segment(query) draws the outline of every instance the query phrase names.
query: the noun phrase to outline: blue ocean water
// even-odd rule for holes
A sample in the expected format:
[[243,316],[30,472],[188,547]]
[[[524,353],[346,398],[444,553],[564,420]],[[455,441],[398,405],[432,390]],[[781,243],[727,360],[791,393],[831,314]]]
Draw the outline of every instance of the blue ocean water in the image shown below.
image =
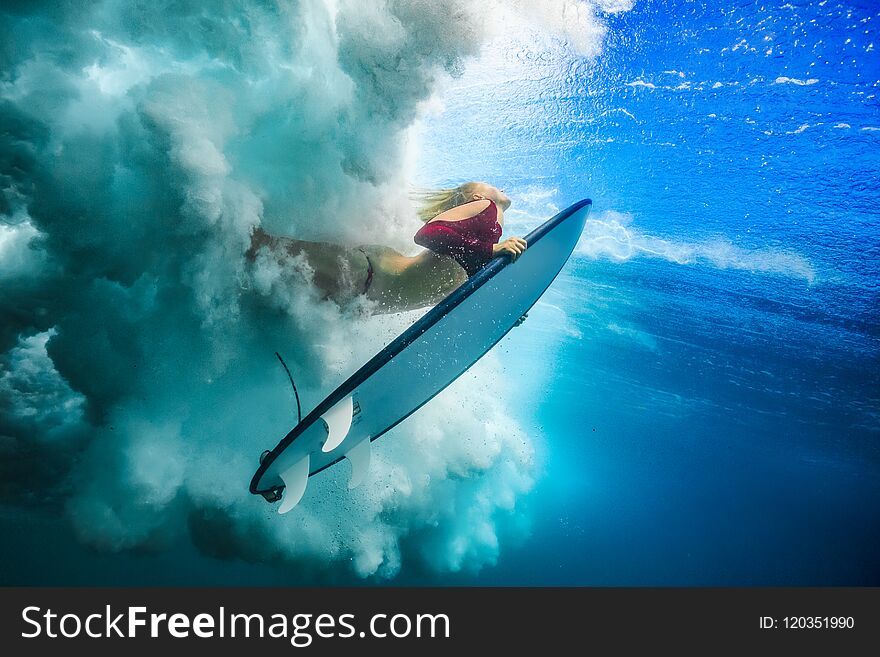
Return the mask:
[[[476,179],[502,186],[513,199],[504,233],[521,234],[571,202],[590,196],[595,209],[577,251],[545,297],[495,350],[509,391],[504,407],[537,448],[535,484],[516,501],[518,530],[500,535],[496,559],[452,572],[424,557],[435,539],[441,564],[447,547],[406,516],[388,522],[399,527],[401,571],[390,578],[353,576],[340,540],[323,554],[320,539],[283,559],[284,547],[301,539],[296,526],[248,514],[241,475],[212,499],[200,475],[217,464],[197,461],[182,475],[171,466],[187,451],[165,440],[163,421],[186,402],[156,403],[156,382],[148,381],[134,393],[157,419],[146,468],[131,479],[111,480],[109,501],[87,489],[73,530],[48,508],[32,511],[40,490],[28,490],[25,504],[6,503],[17,477],[4,469],[4,538],[0,545],[0,582],[36,584],[295,584],[315,581],[352,584],[652,585],[880,585],[880,317],[880,157],[880,70],[877,3],[639,0],[626,11],[610,11],[622,2],[596,2],[605,32],[593,39],[602,50],[586,54],[546,30],[505,29],[455,70],[457,77],[436,82],[435,107],[413,128],[417,183],[430,185]],[[101,150],[94,170],[123,158],[132,181],[154,145],[195,166],[140,182],[139,193],[158,198],[150,210],[175,206],[174,185],[191,174],[187,211],[197,215],[223,195],[213,181],[255,154],[268,163],[239,177],[280,175],[263,189],[266,206],[289,184],[316,206],[341,170],[319,145],[335,130],[317,120],[277,137],[270,129],[302,106],[319,105],[334,76],[319,77],[274,114],[259,106],[273,66],[248,45],[223,51],[236,33],[224,15],[221,29],[182,31],[181,62],[169,67],[161,49],[140,60],[132,53],[168,36],[147,24],[131,24],[107,41],[129,66],[95,77],[112,93],[155,66],[173,70],[154,91],[163,102],[137,105],[136,118],[159,135],[137,133]],[[194,425],[181,434],[220,455],[220,472],[249,473],[257,453],[274,435],[226,439],[242,427],[223,423],[226,401],[250,418],[275,412],[279,431],[290,423],[286,379],[274,369],[271,385],[238,386],[224,398],[194,387],[192,406],[207,405],[225,436]],[[94,379],[150,362],[117,356],[181,342],[181,363],[191,357],[184,322],[126,345],[134,321],[95,340],[117,359],[101,370],[91,359],[58,358],[58,367],[85,371]],[[210,113],[210,130],[162,112],[198,106],[199,93],[234,90],[239,71],[255,72],[249,86],[260,122]],[[44,104],[46,117],[78,115],[56,109],[76,93],[61,84]],[[310,158],[304,174],[286,161],[290,133]],[[43,70],[37,56],[30,75],[50,89],[60,75]],[[114,398],[108,388],[80,386],[91,402]],[[97,240],[77,242],[74,254],[101,254]],[[345,156],[346,172],[359,171],[358,144]],[[375,446],[382,458],[393,453],[390,434]],[[200,49],[233,65],[205,66]],[[318,317],[308,338],[319,343],[326,327]],[[330,390],[307,380],[312,403]],[[196,85],[184,77],[201,65],[209,72]],[[68,189],[92,183],[85,165]],[[339,491],[318,510],[349,504]],[[150,308],[154,298],[147,295],[122,310]],[[40,457],[36,448],[18,462],[25,471]],[[28,28],[49,35],[52,16]],[[309,76],[325,60],[318,59],[295,74]],[[255,360],[263,344],[256,340],[244,350]],[[246,549],[263,538],[269,556]],[[90,70],[91,52],[71,68]],[[130,116],[119,121],[120,131],[139,122]],[[48,179],[56,171],[46,166],[34,180]],[[195,228],[174,244],[189,246]],[[320,535],[320,518],[305,527]],[[175,75],[187,80],[178,96]],[[36,376],[30,398],[40,399]]]
[[[542,398],[534,427],[546,436],[546,472],[533,497],[533,537],[478,580],[493,583],[640,585],[784,585],[877,584],[880,579],[880,360],[880,278],[880,157],[878,10],[874,3],[654,2],[611,19],[606,51],[594,62],[562,53],[554,57],[507,56],[530,67],[522,84],[499,80],[461,86],[484,100],[465,102],[460,114],[447,107],[464,134],[480,133],[506,153],[492,179],[509,190],[554,189],[553,199],[593,198],[597,223],[551,293],[552,304],[566,311],[570,333],[559,349],[552,384],[530,393]],[[527,321],[510,351],[529,354],[528,336],[539,341],[547,332]],[[530,321],[559,324],[557,315],[537,307]],[[452,144],[430,143],[446,154],[468,146],[459,138]],[[472,148],[469,171],[478,176],[480,141]]]

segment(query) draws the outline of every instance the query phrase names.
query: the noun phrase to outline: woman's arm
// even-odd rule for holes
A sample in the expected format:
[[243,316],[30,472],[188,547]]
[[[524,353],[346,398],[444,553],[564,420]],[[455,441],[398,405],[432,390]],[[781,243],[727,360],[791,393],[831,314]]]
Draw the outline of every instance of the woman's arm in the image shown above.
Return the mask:
[[498,244],[493,244],[493,256],[502,253],[506,253],[511,256],[511,261],[515,261],[525,250],[527,247],[527,243],[524,238],[516,237],[511,237]]
[[[453,222],[469,218],[481,213],[487,209],[491,202],[489,199],[477,199],[451,208],[441,213],[429,221],[440,221]],[[500,215],[501,209],[496,206],[496,210]]]

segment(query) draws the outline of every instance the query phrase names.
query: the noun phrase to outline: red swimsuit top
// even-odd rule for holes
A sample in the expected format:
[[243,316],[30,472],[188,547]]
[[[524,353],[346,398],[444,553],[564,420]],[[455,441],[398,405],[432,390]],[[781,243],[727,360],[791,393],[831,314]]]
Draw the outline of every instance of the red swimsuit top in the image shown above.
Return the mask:
[[456,221],[433,220],[421,227],[414,237],[416,243],[437,253],[451,256],[464,268],[468,276],[472,276],[493,258],[493,245],[498,242],[503,231],[497,220],[497,206],[490,198],[489,205],[478,214],[472,217]]

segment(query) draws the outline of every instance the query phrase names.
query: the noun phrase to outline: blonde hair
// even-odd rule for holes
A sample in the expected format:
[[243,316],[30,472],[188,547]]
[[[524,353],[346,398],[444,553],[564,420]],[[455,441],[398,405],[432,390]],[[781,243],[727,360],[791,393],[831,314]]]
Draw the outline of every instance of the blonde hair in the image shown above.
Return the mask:
[[443,212],[457,206],[467,203],[476,183],[468,182],[452,188],[443,188],[434,190],[428,189],[416,190],[410,195],[418,204],[417,216],[424,222],[428,222]]

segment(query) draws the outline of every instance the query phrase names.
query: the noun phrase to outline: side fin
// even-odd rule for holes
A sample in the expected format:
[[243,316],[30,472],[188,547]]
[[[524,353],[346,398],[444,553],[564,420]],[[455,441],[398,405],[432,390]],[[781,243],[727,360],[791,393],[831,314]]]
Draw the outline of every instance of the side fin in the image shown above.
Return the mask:
[[328,436],[321,450],[326,453],[332,451],[342,443],[350,430],[353,416],[353,404],[352,397],[349,396],[339,402],[323,415],[322,418],[327,425]]
[[309,475],[309,468],[310,460],[309,455],[307,455],[279,474],[285,485],[285,489],[281,504],[278,510],[278,514],[285,514],[297,505],[301,499],[305,491]]
[[371,442],[368,436],[346,453],[345,457],[351,462],[352,470],[348,486],[349,490],[357,487],[365,478],[369,470],[371,451]]

